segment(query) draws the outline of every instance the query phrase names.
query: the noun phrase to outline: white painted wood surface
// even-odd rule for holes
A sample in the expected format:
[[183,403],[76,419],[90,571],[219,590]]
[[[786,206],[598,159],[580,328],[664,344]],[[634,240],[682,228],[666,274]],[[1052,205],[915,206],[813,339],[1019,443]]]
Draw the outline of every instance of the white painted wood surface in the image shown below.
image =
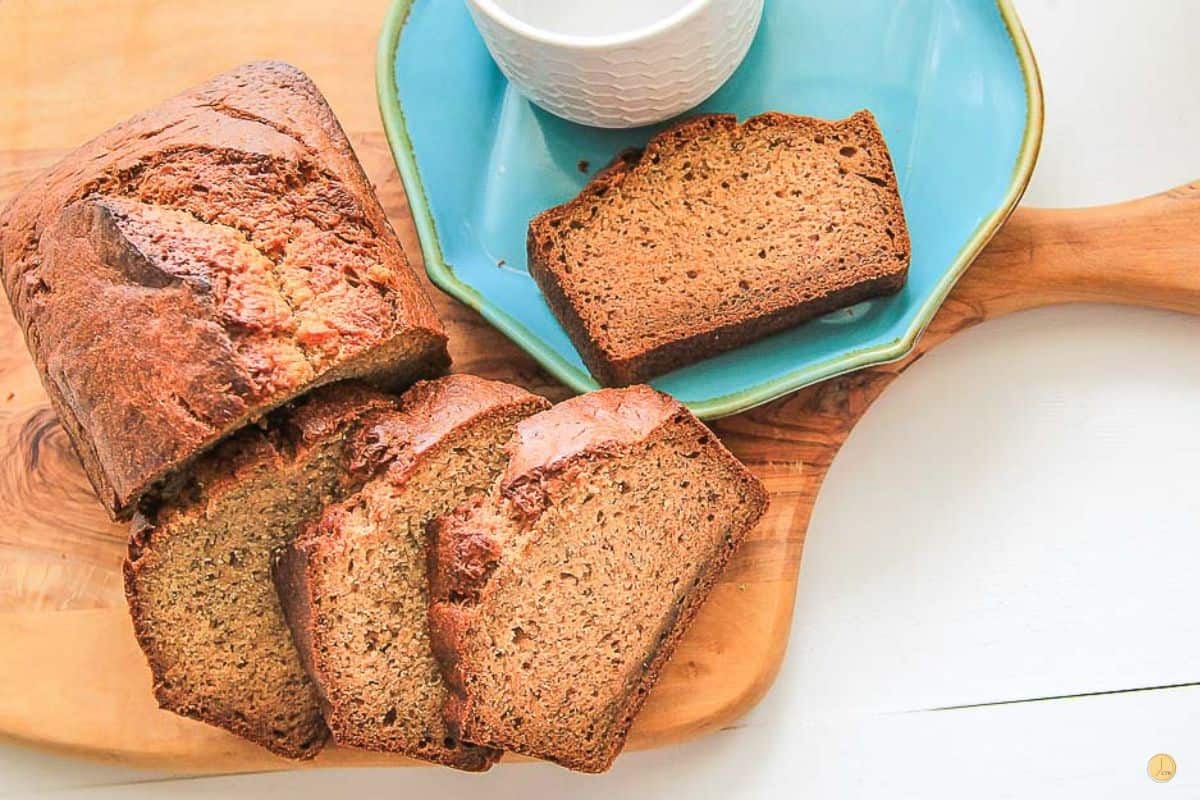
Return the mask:
[[[1188,798],[1200,796],[1200,686],[939,711],[921,709],[1200,682],[1200,492],[1196,476],[1200,453],[1200,320],[1170,314],[1095,307],[1052,309],[1007,318],[960,335],[908,370],[862,420],[831,470],[810,529],[790,650],[773,691],[738,727],[680,747],[624,756],[610,775],[585,778],[545,765],[507,765],[484,777],[415,769],[308,772],[160,782],[161,777],[0,746],[0,796],[30,795],[41,790],[78,798],[209,797],[368,797],[609,798],[615,796],[913,798]],[[1024,0],[1018,6],[1036,49],[1046,85],[1047,125],[1042,158],[1026,201],[1036,204],[1087,204],[1125,199],[1200,177],[1199,5],[1191,0]],[[1155,752],[1170,752],[1180,764],[1176,779],[1160,786],[1147,779],[1145,763]]]

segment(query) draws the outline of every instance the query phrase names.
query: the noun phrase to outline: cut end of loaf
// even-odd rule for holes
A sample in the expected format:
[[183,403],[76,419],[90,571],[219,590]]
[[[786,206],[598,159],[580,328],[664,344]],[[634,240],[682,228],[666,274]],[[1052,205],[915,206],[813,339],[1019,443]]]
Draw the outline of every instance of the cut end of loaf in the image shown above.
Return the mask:
[[523,422],[511,443],[510,468],[484,498],[472,500],[430,525],[431,635],[450,693],[443,708],[449,728],[471,741],[556,762],[579,771],[605,771],[622,748],[633,719],[677,643],[738,544],[765,511],[768,499],[762,486],[682,405],[643,386],[625,390],[606,390],[570,400]]
[[[390,340],[326,373],[302,389],[275,398],[274,402],[257,407],[210,434],[188,458],[162,467],[148,477],[145,486],[136,490],[127,486],[123,494],[106,485],[95,487],[102,500],[109,504],[109,512],[116,520],[130,517],[139,509],[153,509],[171,501],[180,488],[195,482],[195,470],[209,471],[207,464],[212,461],[211,451],[245,428],[257,422],[268,426],[278,423],[295,429],[299,427],[288,416],[298,408],[303,414],[314,406],[306,401],[315,394],[327,398],[342,396],[352,398],[338,404],[354,414],[365,390],[376,397],[382,396],[365,389],[368,385],[391,393],[443,374],[450,365],[444,333],[424,330],[405,330]],[[81,453],[82,460],[87,463],[88,457]],[[316,417],[327,417],[323,412]]]
[[771,112],[738,123],[732,115],[707,115],[684,120],[656,135],[640,154],[623,154],[589,183],[577,198],[536,216],[528,231],[528,261],[531,273],[593,375],[606,385],[628,385],[741,345],[844,306],[899,291],[906,280],[911,248],[896,179],[886,143],[871,113],[864,110],[838,122]]

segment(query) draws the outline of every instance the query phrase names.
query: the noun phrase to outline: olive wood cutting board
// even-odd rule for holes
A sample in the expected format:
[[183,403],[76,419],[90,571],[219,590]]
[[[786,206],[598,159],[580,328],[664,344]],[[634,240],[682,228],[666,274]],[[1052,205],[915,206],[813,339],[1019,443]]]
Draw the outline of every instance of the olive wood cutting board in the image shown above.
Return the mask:
[[[1122,303],[1200,314],[1200,182],[1144,199],[1091,209],[1018,209],[961,280],[911,354],[900,361],[838,377],[712,425],[724,442],[764,480],[772,495],[771,511],[740,549],[655,688],[633,729],[629,746],[644,749],[683,740],[730,725],[762,697],[773,681],[786,647],[805,531],[826,470],[854,425],[887,385],[923,354],[958,331],[1013,311],[1068,302]],[[16,325],[5,307],[0,322],[0,737],[124,764],[191,772],[229,772],[289,767],[290,763],[220,730],[158,710],[152,695],[150,675],[133,637],[122,593],[120,566],[125,553],[127,526],[108,521],[47,401]],[[450,333],[455,369],[518,383],[557,401],[567,395],[534,362],[473,312],[429,286]],[[416,267],[421,257],[402,190],[381,133],[351,137]],[[30,174],[62,154],[45,150],[0,153],[0,203]],[[406,763],[402,758],[329,747],[311,765]]]

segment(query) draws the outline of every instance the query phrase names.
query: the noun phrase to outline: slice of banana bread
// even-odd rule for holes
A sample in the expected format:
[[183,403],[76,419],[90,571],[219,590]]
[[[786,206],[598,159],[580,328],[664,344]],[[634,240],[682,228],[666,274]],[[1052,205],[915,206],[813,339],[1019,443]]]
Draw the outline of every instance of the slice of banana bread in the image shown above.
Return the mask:
[[606,385],[627,385],[741,345],[844,306],[899,291],[906,279],[911,246],[887,144],[869,111],[836,122],[772,112],[753,117],[739,125],[731,114],[689,118],[656,135],[642,152],[626,153],[592,179],[577,198],[537,215],[528,226],[528,268],[595,379]]
[[33,181],[0,215],[0,276],[51,401],[104,505],[114,517],[127,518],[144,495],[159,494],[186,463],[230,433],[314,386],[356,376],[391,389],[439,372],[448,364],[445,332],[408,263],[366,176],[325,100],[303,71],[279,62],[258,62],[234,69],[124,122],[74,152]]
[[[172,501],[136,520],[125,567],[126,593],[137,637],[152,670],[155,693],[162,707],[224,728],[288,757],[311,757],[327,739],[316,694],[294,649],[270,576],[271,552],[288,542],[325,504],[356,488],[374,467],[368,458],[374,422],[395,410],[394,399],[360,387],[341,384],[324,388],[271,416],[267,425],[246,428],[198,461],[190,481]],[[358,459],[347,459],[348,440],[362,437],[355,449]]]
[[370,445],[384,448],[389,465],[352,496],[327,508],[319,519],[282,552],[275,566],[275,578],[283,607],[302,658],[322,700],[325,719],[337,744],[398,752],[467,770],[486,770],[500,753],[460,742],[447,732],[440,713],[447,694],[431,651],[427,626],[428,592],[424,526],[431,517],[449,511],[473,493],[484,492],[505,465],[504,445],[519,420],[548,407],[549,402],[516,387],[465,375],[456,375],[419,385],[405,395],[402,410],[381,420]]
[[443,711],[452,737],[554,761],[576,770],[605,771],[623,746],[630,725],[652,685],[737,545],[763,514],[769,501],[763,487],[682,404],[645,386],[602,391],[569,400],[521,422],[508,447],[511,461],[491,490],[429,524],[432,644],[451,692]]

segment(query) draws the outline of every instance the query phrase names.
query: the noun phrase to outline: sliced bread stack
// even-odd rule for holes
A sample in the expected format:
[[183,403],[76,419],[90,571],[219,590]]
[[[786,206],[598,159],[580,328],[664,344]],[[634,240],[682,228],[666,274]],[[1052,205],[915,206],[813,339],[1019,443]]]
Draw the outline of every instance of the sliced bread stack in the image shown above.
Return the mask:
[[283,552],[276,565],[275,578],[283,608],[304,663],[317,688],[326,722],[338,744],[403,753],[468,770],[486,770],[499,754],[492,750],[464,745],[444,724],[441,712],[447,693],[430,646],[427,623],[428,595],[424,528],[430,519],[451,510],[469,496],[485,491],[506,465],[505,445],[519,420],[550,406],[545,400],[508,385],[460,375],[421,385],[406,393],[402,410],[377,422],[373,446],[387,451],[387,466],[357,492],[329,507]]
[[[305,74],[287,64],[260,62],[235,69],[116,126],[41,175],[0,214],[0,276],[48,395],[110,516],[135,519],[124,573],[128,603],[161,706],[230,730],[285,757],[311,758],[326,742],[407,754],[467,770],[486,770],[506,748],[591,771],[608,767],[651,685],[731,553],[766,507],[763,488],[682,405],[646,387],[600,392],[555,406],[518,388],[463,375],[415,383],[448,367],[445,333],[330,108]],[[753,287],[791,302],[748,324],[757,331],[778,315],[897,286],[907,242],[886,195],[895,188],[883,148],[863,121],[860,158],[841,152],[839,176],[857,175],[883,194],[840,179],[839,207],[877,200],[874,217],[895,246],[846,222],[836,239],[862,245],[877,261],[791,293]],[[813,134],[763,117],[740,126],[714,117],[652,145],[644,162],[622,161],[630,198],[657,196],[657,181],[717,180],[678,162],[696,147],[762,150],[764,137],[789,134],[789,148]],[[610,306],[600,330],[641,339],[612,374],[626,382],[682,352],[668,341],[692,330],[695,314],[620,328],[638,313],[579,271],[581,291],[565,287],[563,298]],[[649,247],[611,219],[586,243],[577,206],[547,215],[533,271],[554,299],[557,263],[602,261],[592,246]],[[714,337],[758,307],[755,294],[736,308],[716,303]],[[630,288],[654,304],[659,276],[640,273]],[[703,280],[692,298],[707,302],[718,282]],[[599,214],[601,185],[582,214]]]
[[733,551],[767,507],[763,487],[680,403],[645,386],[598,392],[555,405],[513,386],[461,375],[419,383],[398,399],[349,384],[323,389],[272,416],[266,425],[244,431],[200,462],[182,493],[139,522],[126,570],[128,596],[138,637],[151,665],[162,706],[225,728],[289,757],[311,757],[330,733],[341,745],[400,753],[466,770],[487,770],[506,749],[587,771],[603,771],[613,762],[646,695]]
[[[272,417],[266,426],[246,430],[198,463],[192,480],[175,499],[139,520],[126,565],[126,590],[137,636],[153,671],[156,696],[163,707],[230,730],[287,757],[305,758],[316,754],[327,738],[320,695],[305,670],[306,661],[297,652],[271,577],[272,558],[326,510],[319,532],[334,531],[343,520],[347,527],[340,545],[352,549],[360,545],[349,532],[376,495],[386,510],[394,480],[417,475],[426,494],[444,498],[435,511],[454,505],[472,486],[485,486],[499,470],[496,452],[519,418],[545,407],[546,401],[514,387],[463,374],[416,384],[399,400],[354,386],[330,386]],[[423,545],[413,558],[409,578],[375,571],[374,554],[360,553],[359,563],[369,580],[419,588],[402,617],[411,631],[425,628]],[[440,683],[434,668],[412,676],[411,688]],[[338,580],[353,580],[355,554],[351,552]],[[333,505],[366,484],[367,492],[348,506]],[[402,536],[378,549],[381,556],[404,544]],[[371,641],[380,641],[383,629],[357,631]],[[293,619],[309,619],[308,611],[289,606]],[[322,550],[322,557],[333,557],[331,547]]]

